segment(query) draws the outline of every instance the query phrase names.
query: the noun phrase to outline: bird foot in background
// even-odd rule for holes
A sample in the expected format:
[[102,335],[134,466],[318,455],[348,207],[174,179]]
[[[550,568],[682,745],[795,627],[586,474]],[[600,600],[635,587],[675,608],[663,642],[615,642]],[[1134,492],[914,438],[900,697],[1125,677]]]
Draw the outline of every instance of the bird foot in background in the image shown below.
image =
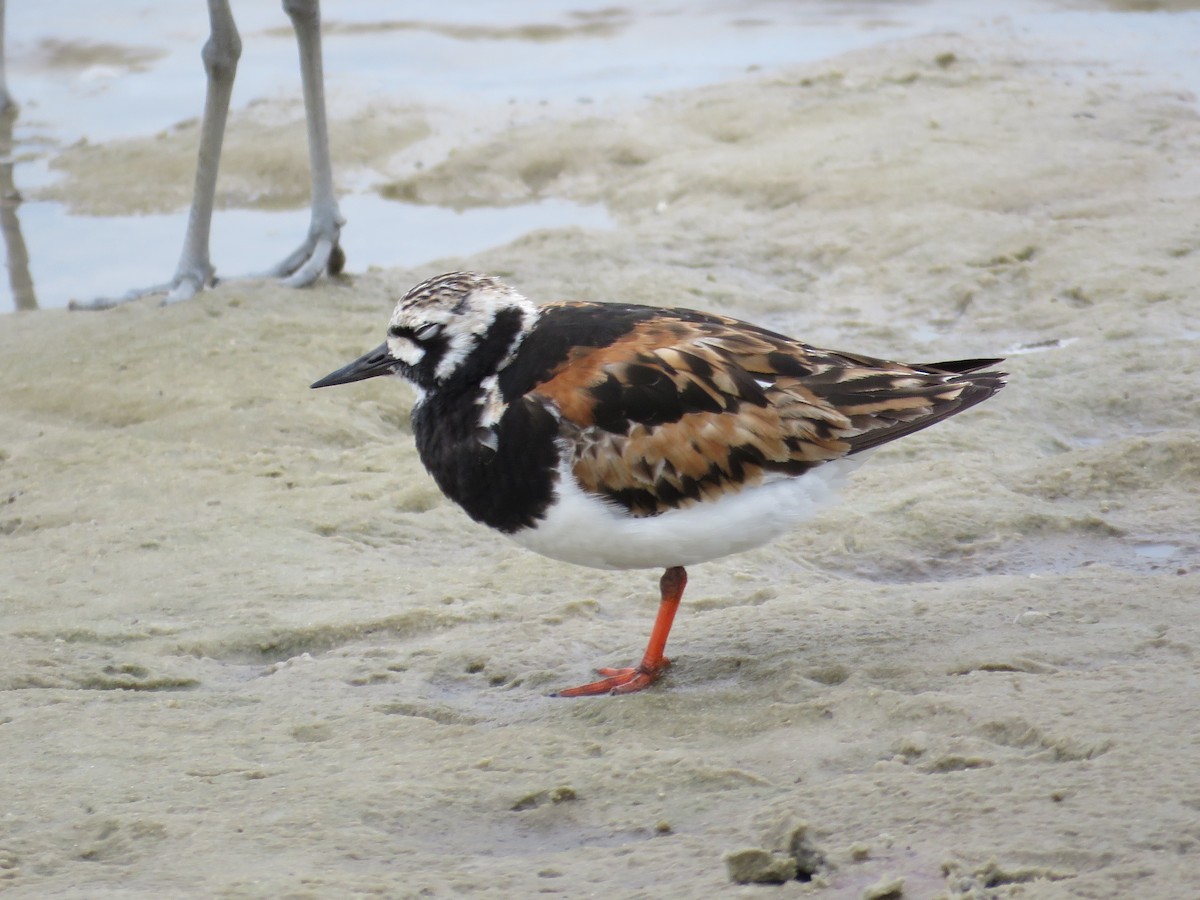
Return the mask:
[[71,300],[68,309],[90,311],[110,309],[119,305],[150,296],[162,295],[162,306],[189,299],[206,288],[214,286],[218,282],[210,266],[207,270],[191,269],[176,274],[171,281],[151,287],[131,290],[117,298],[102,297],[87,301]]
[[554,696],[565,697],[575,697],[633,693],[644,689],[657,681],[670,664],[670,660],[663,658],[658,666],[652,668],[641,665],[636,667],[616,668],[600,668],[596,672],[605,677],[597,681],[555,692]]
[[264,277],[276,278],[289,287],[305,287],[311,285],[325,272],[335,276],[342,272],[346,259],[339,242],[340,228],[344,221],[338,216],[337,221],[326,227],[314,228],[299,247],[279,263],[264,273]]
[[[338,233],[336,229],[332,235],[311,234],[300,247],[274,267],[261,275],[252,277],[273,278],[290,287],[308,287],[326,271],[331,275],[339,275],[345,264],[345,255],[338,242]],[[197,268],[193,267],[176,274],[170,282],[146,288],[132,290],[118,298],[98,298],[88,301],[72,300],[68,307],[73,310],[103,310],[146,297],[161,295],[163,306],[189,299],[204,290],[215,286],[218,281],[212,268]]]

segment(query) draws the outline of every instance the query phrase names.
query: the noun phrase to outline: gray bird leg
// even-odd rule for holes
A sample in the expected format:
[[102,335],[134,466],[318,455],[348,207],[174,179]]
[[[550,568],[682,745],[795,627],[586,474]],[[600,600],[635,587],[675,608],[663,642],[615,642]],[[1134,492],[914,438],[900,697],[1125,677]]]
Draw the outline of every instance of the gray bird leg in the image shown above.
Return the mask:
[[164,304],[185,300],[214,283],[215,270],[210,260],[209,243],[217,177],[233,85],[242,47],[228,0],[208,0],[210,36],[201,53],[207,77],[206,100],[201,124],[200,143],[193,196],[181,254],[174,276],[169,282],[142,289],[134,289],[119,298],[101,298],[88,302],[71,302],[71,309],[104,309],[149,295],[164,294]]
[[[210,260],[209,243],[217,177],[233,85],[242,44],[227,0],[208,0],[211,32],[201,54],[208,80],[193,198],[179,263],[171,282],[129,292],[119,299],[102,298],[86,303],[71,303],[74,309],[103,309],[153,294],[164,294],[164,304],[185,300],[215,283],[215,270]],[[287,286],[300,287],[311,284],[326,270],[336,274],[345,263],[339,244],[340,228],[344,223],[335,198],[324,95],[320,32],[319,0],[283,0],[283,8],[291,19],[297,36],[306,113],[312,184],[312,213],[307,238],[293,253],[261,276],[279,278]]]
[[200,143],[193,198],[180,259],[165,299],[167,303],[186,299],[214,283],[215,270],[210,259],[209,245],[217,179],[232,91],[242,44],[227,0],[208,0],[211,34],[201,53],[207,77],[207,91],[201,127]]
[[297,38],[306,115],[311,177],[311,217],[308,235],[297,249],[268,272],[270,276],[282,278],[284,284],[295,287],[310,285],[327,269],[332,275],[341,272],[345,259],[339,244],[340,228],[345,222],[339,210],[334,190],[325,101],[322,61],[319,0],[283,0],[283,8],[291,19]]

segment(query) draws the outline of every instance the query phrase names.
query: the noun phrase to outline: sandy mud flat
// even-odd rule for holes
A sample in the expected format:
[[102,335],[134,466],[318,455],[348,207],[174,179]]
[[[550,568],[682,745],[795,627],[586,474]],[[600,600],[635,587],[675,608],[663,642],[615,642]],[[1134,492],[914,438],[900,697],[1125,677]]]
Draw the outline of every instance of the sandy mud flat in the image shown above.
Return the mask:
[[[0,891],[19,897],[651,896],[1041,898],[1185,897],[1195,892],[1200,846],[1198,655],[1200,638],[1200,124],[1195,97],[1073,45],[1007,25],[905,40],[830,60],[645,99],[616,116],[576,114],[497,130],[381,187],[410,201],[468,208],[553,198],[607,207],[612,227],[542,230],[481,255],[359,275],[300,292],[236,281],[179,306],[140,302],[98,315],[45,309],[0,320]],[[594,572],[531,556],[471,522],[437,492],[414,455],[404,386],[376,381],[313,394],[307,384],[379,342],[394,298],[419,279],[454,267],[491,271],[540,301],[567,297],[688,306],[738,316],[825,346],[914,361],[1007,354],[1011,385],[987,405],[876,453],[821,521],[765,549],[696,567],[669,648],[676,665],[656,688],[628,698],[564,701],[547,693],[639,656],[654,611],[657,572]],[[369,135],[409,134],[416,120],[407,109]],[[350,147],[362,120],[334,121],[335,142]],[[779,887],[739,886],[736,879],[783,879]]]

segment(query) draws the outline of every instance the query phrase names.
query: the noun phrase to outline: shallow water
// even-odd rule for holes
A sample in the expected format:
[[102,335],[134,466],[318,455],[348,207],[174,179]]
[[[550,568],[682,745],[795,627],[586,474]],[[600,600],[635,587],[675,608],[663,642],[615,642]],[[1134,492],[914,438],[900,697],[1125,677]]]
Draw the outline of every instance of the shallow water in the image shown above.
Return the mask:
[[[405,151],[404,162],[431,163],[473,129],[496,129],[507,120],[549,115],[564,108],[612,109],[657,93],[715,82],[753,69],[798,63],[928,31],[969,28],[998,14],[946,0],[929,3],[714,2],[681,6],[663,2],[599,9],[586,3],[458,4],[429,15],[428,6],[371,0],[344,0],[324,8],[326,69],[331,115],[379,102],[408,104],[425,112],[433,134]],[[106,4],[104,17],[80,16],[77,2],[55,0],[8,6],[9,88],[22,106],[13,133],[13,183],[26,198],[6,227],[16,273],[0,290],[0,309],[55,307],[165,281],[173,269],[186,223],[187,177],[180,168],[178,196],[155,214],[80,215],[47,189],[59,180],[54,161],[72,145],[152,136],[199,115],[204,92],[198,53],[208,31],[202,2],[164,4],[127,0]],[[376,188],[391,175],[387,148],[352,173],[339,166],[339,140],[354,142],[354,133],[335,134],[334,151],[349,227],[343,235],[350,273],[463,255],[505,243],[521,233],[572,224],[591,229],[609,224],[602,209],[562,200],[450,211],[380,198]],[[1105,58],[1120,56],[1129,69],[1168,75],[1174,84],[1200,86],[1195,18],[1070,12],[1043,6],[1004,6],[1034,32],[1069,37]],[[234,114],[261,102],[293,101],[298,92],[294,42],[285,15],[272,3],[234,4],[245,45],[234,96]],[[229,277],[261,271],[289,252],[308,226],[303,201],[288,201],[288,210],[240,210],[237,198],[223,202],[215,217],[212,248],[219,274]],[[267,184],[255,202],[272,205]]]
[[[186,213],[106,217],[71,215],[62,204],[47,201],[23,204],[21,222],[30,244],[32,280],[43,307],[60,306],[72,300],[119,296],[131,286],[148,286],[162,281],[169,273],[163,266],[178,257]],[[414,266],[451,254],[468,255],[505,243],[533,230],[573,226],[604,229],[612,224],[603,207],[550,199],[534,204],[460,210],[389,201],[374,193],[354,193],[340,199],[341,211],[350,224],[345,241],[355,255],[349,271],[358,273],[370,266]],[[308,210],[271,211],[229,208],[218,215],[210,250],[227,274],[249,275],[288,255],[308,226]],[[63,265],[60,255],[69,253],[72,266]]]

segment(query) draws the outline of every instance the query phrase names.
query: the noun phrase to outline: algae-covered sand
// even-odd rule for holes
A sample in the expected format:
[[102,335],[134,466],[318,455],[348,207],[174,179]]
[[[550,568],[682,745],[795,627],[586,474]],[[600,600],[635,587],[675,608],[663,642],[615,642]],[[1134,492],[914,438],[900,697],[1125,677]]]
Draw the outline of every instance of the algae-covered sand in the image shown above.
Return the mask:
[[[483,255],[323,284],[306,293],[238,281],[168,309],[147,300],[98,315],[48,311],[12,316],[0,328],[0,888],[16,896],[628,896],[1181,897],[1195,891],[1200,818],[1197,604],[1200,600],[1200,226],[1200,127],[1194,98],[1060,42],[999,28],[902,42],[818,64],[652,99],[615,117],[568,116],[486,136],[387,188],[403,198],[463,206],[550,196],[608,205],[613,229],[543,231]],[[393,299],[422,277],[463,266],[498,274],[538,301],[569,297],[690,306],[745,318],[821,345],[913,361],[1009,354],[1010,387],[982,407],[876,453],[820,522],[761,550],[696,567],[669,648],[676,665],[657,687],[632,697],[565,702],[548,692],[640,655],[654,610],[657,573],[586,571],[529,555],[472,522],[438,493],[415,459],[407,388],[383,379],[313,394],[307,384],[379,342]],[[790,878],[777,888],[737,887],[730,875]]]

